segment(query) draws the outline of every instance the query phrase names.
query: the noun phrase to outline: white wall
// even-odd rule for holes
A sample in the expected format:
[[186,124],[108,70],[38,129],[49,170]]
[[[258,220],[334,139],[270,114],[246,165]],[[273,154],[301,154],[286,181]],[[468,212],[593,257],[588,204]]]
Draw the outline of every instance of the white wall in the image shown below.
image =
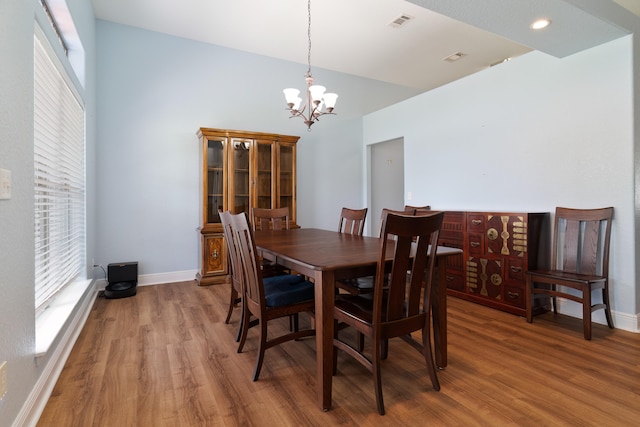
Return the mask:
[[[634,187],[632,87],[632,38],[628,37],[561,59],[534,52],[366,116],[363,124],[365,145],[400,137],[405,140],[405,191],[413,193],[412,204],[428,204],[437,209],[505,211],[554,211],[556,206],[587,208],[615,206],[611,255],[611,295],[619,326],[637,329],[635,300]],[[602,310],[593,317],[603,321]]]
[[306,66],[98,20],[97,29],[98,73],[98,194],[97,205],[99,246],[95,261],[105,266],[111,262],[138,261],[140,276],[184,271],[190,280],[198,266],[199,174],[197,128],[208,127],[269,132],[302,136],[298,144],[298,222],[304,226],[336,228],[341,206],[362,204],[361,121],[361,115],[415,94],[416,90],[337,73],[313,69],[315,79],[340,95],[336,109],[338,116],[325,116],[308,132],[301,119],[288,119],[282,89],[294,85],[303,88]]

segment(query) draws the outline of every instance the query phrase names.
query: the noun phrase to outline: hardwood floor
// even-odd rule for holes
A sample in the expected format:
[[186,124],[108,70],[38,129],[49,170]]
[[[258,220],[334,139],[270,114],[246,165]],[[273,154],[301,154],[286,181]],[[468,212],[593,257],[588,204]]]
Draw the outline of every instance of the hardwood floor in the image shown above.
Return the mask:
[[[591,342],[583,340],[580,320],[549,313],[536,317],[531,325],[525,319],[454,298],[449,297],[449,366],[438,373],[442,389],[439,393],[432,390],[422,355],[400,340],[391,340],[388,360],[384,362],[382,376],[386,416],[377,415],[372,377],[368,371],[345,357],[339,356],[338,375],[333,378],[333,409],[323,413],[315,403],[315,342],[312,338],[286,344],[267,350],[260,380],[252,382],[258,331],[251,331],[243,354],[236,353],[235,335],[240,311],[235,312],[230,325],[225,324],[229,285],[199,287],[192,282],[139,287],[137,296],[118,300],[98,298],[41,417],[38,426],[317,426],[338,425],[371,426],[389,425],[478,426],[633,426],[640,420],[640,335],[595,325]],[[288,321],[283,320],[274,326],[288,328]]]

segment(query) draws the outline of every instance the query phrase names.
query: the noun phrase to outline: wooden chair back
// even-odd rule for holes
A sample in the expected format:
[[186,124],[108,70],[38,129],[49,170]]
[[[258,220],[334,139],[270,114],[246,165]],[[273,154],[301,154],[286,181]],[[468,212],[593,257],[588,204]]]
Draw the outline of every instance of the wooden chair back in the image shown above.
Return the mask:
[[244,281],[244,292],[243,297],[246,297],[246,303],[252,311],[258,313],[264,310],[265,306],[264,290],[262,284],[261,262],[258,255],[253,236],[253,232],[244,213],[231,215],[231,227],[238,256],[238,260]]
[[230,267],[231,273],[231,281],[234,289],[241,294],[242,290],[242,272],[239,257],[233,236],[231,221],[231,217],[232,215],[230,211],[221,211],[219,214],[223,229],[223,233],[229,254]]
[[338,232],[362,236],[368,208],[360,209],[354,209],[343,207],[341,213],[338,229]]
[[597,209],[575,209],[558,207],[555,214],[554,243],[552,250],[552,270],[560,270],[570,272],[608,277],[610,239],[613,211],[613,207]]
[[404,211],[407,212],[413,212],[414,216],[416,213],[420,213],[426,211],[431,211],[431,207],[430,205],[422,206],[417,206],[405,205],[404,207]]
[[289,229],[289,207],[283,207],[281,208],[268,209],[264,208],[253,208],[253,230],[278,230]]
[[[379,255],[374,292],[374,322],[378,322],[381,328],[384,323],[395,323],[384,327],[388,338],[403,335],[406,330],[415,326],[413,318],[426,315],[430,308],[431,289],[435,268],[435,252],[444,213],[435,211],[431,215],[409,216],[386,212],[383,216]],[[386,255],[387,246],[392,240],[395,244],[394,254],[388,281],[384,279],[387,268]],[[424,301],[421,299],[424,286]],[[386,297],[386,305],[381,304]],[[420,310],[424,302],[424,311]]]
[[236,336],[236,343],[240,340],[243,326],[242,322],[244,317],[243,284],[243,275],[238,252],[233,235],[231,220],[232,215],[230,211],[219,211],[219,215],[223,229],[224,237],[228,251],[229,257],[229,265],[231,281],[229,305],[225,323],[229,323],[234,310],[240,303],[241,311],[241,317]]

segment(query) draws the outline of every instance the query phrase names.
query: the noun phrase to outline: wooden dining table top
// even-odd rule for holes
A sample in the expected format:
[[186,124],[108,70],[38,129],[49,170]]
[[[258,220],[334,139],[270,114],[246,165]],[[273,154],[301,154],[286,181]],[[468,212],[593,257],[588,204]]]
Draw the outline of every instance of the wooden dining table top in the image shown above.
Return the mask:
[[[311,228],[299,228],[301,229],[271,231],[255,231],[256,246],[260,252],[275,253],[281,262],[293,261],[297,264],[304,263],[312,270],[331,270],[355,268],[369,266],[378,262],[380,239],[376,237],[359,236],[327,230]],[[436,256],[447,256],[461,253],[460,249],[438,246]],[[387,245],[387,258],[391,259],[393,255],[394,245]]]

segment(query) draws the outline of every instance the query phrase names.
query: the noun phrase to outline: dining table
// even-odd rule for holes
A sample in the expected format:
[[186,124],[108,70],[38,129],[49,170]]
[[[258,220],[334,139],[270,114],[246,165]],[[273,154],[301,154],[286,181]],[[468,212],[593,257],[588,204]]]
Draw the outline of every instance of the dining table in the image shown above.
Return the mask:
[[[379,239],[375,237],[361,236],[314,228],[297,228],[288,230],[267,230],[255,232],[255,241],[258,254],[264,258],[311,278],[315,285],[316,367],[318,404],[325,412],[331,408],[331,401],[333,366],[333,346],[334,324],[333,313],[336,289],[335,281],[374,275],[378,259]],[[447,366],[446,278],[443,258],[462,254],[461,249],[439,246],[436,251],[437,269],[437,279],[432,287],[432,322],[434,342],[434,353],[436,364],[441,370]],[[393,244],[387,247],[387,259],[392,259]]]

